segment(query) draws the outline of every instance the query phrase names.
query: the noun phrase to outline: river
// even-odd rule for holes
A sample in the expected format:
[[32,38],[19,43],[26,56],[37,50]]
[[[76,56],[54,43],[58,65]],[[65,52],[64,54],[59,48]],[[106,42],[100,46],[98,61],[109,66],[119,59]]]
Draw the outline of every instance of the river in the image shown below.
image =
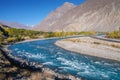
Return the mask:
[[[64,74],[70,74],[77,77],[81,77],[86,79],[87,80],[120,80],[120,63],[116,61],[108,60],[100,58],[92,57],[93,56],[88,56],[73,52],[65,50],[53,44],[60,38],[57,38],[53,39],[37,40],[35,41],[25,42],[12,45],[9,48],[7,48],[13,52],[11,54],[16,57],[19,58],[26,60],[29,60],[31,62],[36,62],[41,64],[42,63],[43,65],[48,67],[57,72]],[[72,46],[71,44],[70,46]]]

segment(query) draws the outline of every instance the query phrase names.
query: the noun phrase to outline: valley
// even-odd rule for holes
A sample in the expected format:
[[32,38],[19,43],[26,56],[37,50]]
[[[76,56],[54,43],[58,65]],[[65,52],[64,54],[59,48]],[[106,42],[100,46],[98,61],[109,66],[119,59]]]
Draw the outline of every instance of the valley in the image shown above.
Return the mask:
[[[45,2],[42,0],[16,0],[12,1],[6,0],[2,0],[4,1],[0,1],[2,3],[0,6],[1,11],[0,20],[0,80],[120,80],[120,22],[120,0],[81,0],[77,1],[73,0],[55,0],[57,1],[49,0],[45,0]],[[7,4],[9,6],[4,6]]]

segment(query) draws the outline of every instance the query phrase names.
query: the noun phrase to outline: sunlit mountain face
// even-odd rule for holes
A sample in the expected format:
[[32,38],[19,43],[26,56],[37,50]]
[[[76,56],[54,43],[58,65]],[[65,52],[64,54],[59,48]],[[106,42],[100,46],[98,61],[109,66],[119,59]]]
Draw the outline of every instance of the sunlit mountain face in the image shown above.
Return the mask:
[[[119,30],[120,20],[120,0],[87,0],[87,1],[80,5],[75,7],[69,3],[60,7],[48,15],[41,23],[37,25],[34,29],[38,30],[49,31],[91,31],[98,31],[103,32],[110,31]],[[64,12],[64,11],[66,12],[61,14],[61,12]],[[60,17],[55,17],[58,16]]]
[[32,28],[35,30],[49,31],[51,29],[49,28],[53,28],[49,26],[51,26],[57,22],[57,20],[58,22],[60,18],[65,14],[67,14],[65,13],[72,9],[76,7],[74,4],[67,2],[65,2],[62,6],[58,7],[55,11],[51,12],[41,23],[34,27]]

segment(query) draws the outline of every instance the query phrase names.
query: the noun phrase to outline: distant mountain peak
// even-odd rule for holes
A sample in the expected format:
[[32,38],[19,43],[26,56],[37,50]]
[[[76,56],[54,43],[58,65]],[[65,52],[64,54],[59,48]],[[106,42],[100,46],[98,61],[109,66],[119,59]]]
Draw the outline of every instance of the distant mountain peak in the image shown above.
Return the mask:
[[65,2],[63,5],[72,6],[76,6],[74,4],[69,2]]
[[17,22],[10,22],[3,20],[1,20],[0,23],[3,25],[9,26],[14,28],[23,29],[31,29],[31,27]]
[[[50,13],[41,23],[34,27],[32,28],[35,30],[37,30],[48,31],[50,27],[49,26],[53,25],[55,23],[57,23],[55,22],[59,20],[60,17],[61,19],[61,15],[62,16],[67,12],[72,9],[76,7],[74,4],[67,2],[64,3],[64,4],[57,8],[56,9],[56,10]],[[47,24],[46,25],[46,23],[47,23]],[[43,28],[43,26],[44,26],[44,27]],[[48,29],[48,27],[49,27],[49,28]]]

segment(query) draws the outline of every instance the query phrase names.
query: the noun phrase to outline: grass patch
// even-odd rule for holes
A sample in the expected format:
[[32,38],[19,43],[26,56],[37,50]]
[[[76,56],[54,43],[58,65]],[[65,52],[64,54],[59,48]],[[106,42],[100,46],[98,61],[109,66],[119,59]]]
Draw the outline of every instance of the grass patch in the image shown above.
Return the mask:
[[116,48],[120,48],[120,46],[112,44],[111,46]]
[[120,39],[120,29],[119,31],[115,31],[107,33],[106,32],[106,37],[109,38],[111,38]]
[[98,45],[102,43],[98,42],[93,42],[94,44],[98,44]]

